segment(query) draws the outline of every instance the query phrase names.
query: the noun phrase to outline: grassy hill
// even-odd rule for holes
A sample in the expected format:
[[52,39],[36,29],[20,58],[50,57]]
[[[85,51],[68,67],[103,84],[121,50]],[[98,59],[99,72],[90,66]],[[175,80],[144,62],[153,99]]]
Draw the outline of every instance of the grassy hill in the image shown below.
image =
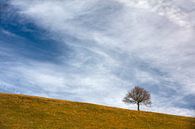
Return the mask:
[[193,129],[195,126],[195,118],[175,116],[156,113],[146,112],[140,112],[123,109],[103,106],[85,103],[72,102],[38,97],[34,97],[22,95],[4,94],[0,93],[0,129]]

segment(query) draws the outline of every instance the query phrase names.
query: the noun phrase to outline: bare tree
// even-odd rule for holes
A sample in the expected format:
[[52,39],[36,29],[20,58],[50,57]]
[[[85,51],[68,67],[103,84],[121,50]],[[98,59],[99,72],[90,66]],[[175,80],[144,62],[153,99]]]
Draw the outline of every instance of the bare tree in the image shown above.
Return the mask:
[[144,89],[137,86],[135,86],[130,92],[129,91],[125,97],[124,96],[123,102],[132,104],[137,104],[137,109],[139,112],[140,108],[140,105],[143,104],[147,106],[147,105],[151,105],[151,100],[150,93]]

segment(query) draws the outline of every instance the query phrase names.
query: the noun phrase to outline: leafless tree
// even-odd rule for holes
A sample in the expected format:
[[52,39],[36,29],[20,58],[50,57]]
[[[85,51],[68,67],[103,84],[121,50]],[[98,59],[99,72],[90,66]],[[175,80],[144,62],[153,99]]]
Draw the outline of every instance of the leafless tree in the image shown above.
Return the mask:
[[137,104],[137,109],[139,112],[140,108],[141,103],[142,104],[148,106],[146,105],[151,105],[151,100],[150,93],[144,89],[137,86],[135,86],[130,92],[129,91],[125,97],[124,96],[123,102],[124,102],[128,104]]

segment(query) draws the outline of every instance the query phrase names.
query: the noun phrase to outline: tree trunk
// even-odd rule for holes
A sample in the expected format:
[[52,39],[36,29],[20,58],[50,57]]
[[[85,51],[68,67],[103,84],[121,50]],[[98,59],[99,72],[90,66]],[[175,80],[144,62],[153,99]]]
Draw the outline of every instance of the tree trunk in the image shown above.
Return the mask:
[[140,111],[140,105],[141,104],[137,103],[137,110]]

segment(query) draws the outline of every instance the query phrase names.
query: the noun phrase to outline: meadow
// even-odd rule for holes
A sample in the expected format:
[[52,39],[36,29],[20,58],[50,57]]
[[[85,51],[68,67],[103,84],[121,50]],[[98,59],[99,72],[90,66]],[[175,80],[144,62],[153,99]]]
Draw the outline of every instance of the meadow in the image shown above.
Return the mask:
[[75,102],[60,100],[31,96],[10,94],[0,93],[0,129],[191,129],[195,128],[195,118],[171,115],[156,113],[140,111],[136,111],[125,109],[109,107],[105,106],[86,103]]

